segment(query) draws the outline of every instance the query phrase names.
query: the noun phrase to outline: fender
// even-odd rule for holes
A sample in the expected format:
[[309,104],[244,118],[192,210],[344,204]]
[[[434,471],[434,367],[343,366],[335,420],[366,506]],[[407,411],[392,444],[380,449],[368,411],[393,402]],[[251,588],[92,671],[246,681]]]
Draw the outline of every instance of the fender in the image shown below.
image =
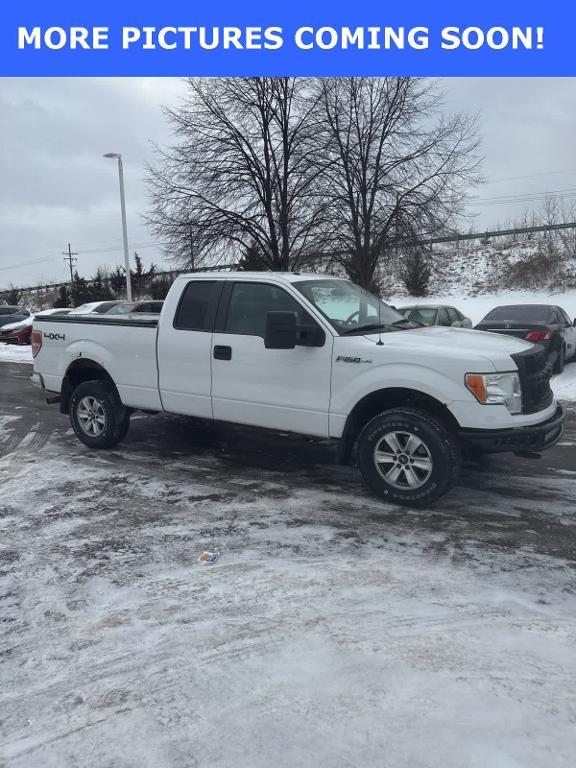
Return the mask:
[[473,395],[464,388],[464,382],[456,380],[436,370],[421,364],[401,363],[393,362],[370,367],[347,380],[342,387],[333,386],[330,404],[329,425],[331,437],[341,437],[348,416],[356,405],[365,397],[377,391],[389,389],[397,389],[412,390],[432,398],[442,405],[449,407],[451,402],[469,398],[472,405],[475,403]]
[[114,359],[113,355],[102,346],[92,341],[84,339],[80,339],[68,345],[59,360],[59,369],[58,373],[63,377],[67,374],[70,367],[73,363],[80,359],[86,359],[101,366],[108,374],[113,381],[117,382]]

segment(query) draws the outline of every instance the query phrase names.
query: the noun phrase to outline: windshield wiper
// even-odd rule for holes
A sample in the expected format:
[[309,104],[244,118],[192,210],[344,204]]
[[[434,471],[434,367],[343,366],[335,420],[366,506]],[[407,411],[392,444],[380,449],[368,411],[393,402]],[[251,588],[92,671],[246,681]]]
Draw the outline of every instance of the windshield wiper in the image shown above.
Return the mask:
[[393,327],[393,324],[383,323],[377,324],[370,324],[354,328],[348,329],[342,332],[342,335],[346,335],[361,332],[359,333],[363,333],[367,331],[376,330],[380,328],[388,328]]

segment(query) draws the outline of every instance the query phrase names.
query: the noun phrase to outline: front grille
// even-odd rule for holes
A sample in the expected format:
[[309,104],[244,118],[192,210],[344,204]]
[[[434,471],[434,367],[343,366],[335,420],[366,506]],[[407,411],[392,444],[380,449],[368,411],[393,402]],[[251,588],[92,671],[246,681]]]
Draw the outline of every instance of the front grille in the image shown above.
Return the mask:
[[527,414],[538,412],[548,407],[553,402],[553,393],[550,387],[551,367],[548,363],[546,352],[542,348],[535,346],[533,348],[511,355],[518,368],[522,391],[522,413]]

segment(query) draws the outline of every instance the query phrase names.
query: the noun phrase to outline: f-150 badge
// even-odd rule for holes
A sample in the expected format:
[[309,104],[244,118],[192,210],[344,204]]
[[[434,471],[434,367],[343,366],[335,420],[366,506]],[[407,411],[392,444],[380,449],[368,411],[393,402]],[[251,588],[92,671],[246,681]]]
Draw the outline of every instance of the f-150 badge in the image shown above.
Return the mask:
[[359,364],[360,363],[365,363],[369,364],[373,361],[369,359],[364,359],[359,357],[347,356],[337,356],[336,362],[355,363]]

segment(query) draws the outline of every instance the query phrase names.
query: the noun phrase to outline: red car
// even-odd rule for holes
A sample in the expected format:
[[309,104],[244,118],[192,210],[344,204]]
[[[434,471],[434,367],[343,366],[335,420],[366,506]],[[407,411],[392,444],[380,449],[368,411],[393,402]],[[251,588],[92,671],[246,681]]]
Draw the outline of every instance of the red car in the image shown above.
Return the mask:
[[[31,316],[19,322],[3,326],[0,330],[0,342],[22,345],[30,345],[34,317]],[[41,315],[69,314],[70,309],[55,309],[51,310],[45,310],[36,314]]]

